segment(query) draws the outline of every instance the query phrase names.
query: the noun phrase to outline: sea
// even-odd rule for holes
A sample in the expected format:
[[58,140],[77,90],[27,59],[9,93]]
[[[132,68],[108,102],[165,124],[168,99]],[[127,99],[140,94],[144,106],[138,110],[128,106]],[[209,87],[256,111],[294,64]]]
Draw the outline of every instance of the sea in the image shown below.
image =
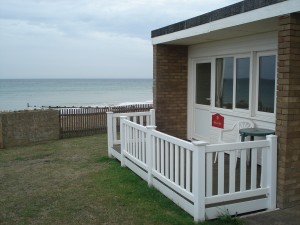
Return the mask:
[[47,107],[51,106],[70,107],[74,106],[77,107],[99,107],[136,104],[153,103],[153,93],[152,89],[153,83],[153,79],[0,79],[0,111],[22,110],[27,109]]

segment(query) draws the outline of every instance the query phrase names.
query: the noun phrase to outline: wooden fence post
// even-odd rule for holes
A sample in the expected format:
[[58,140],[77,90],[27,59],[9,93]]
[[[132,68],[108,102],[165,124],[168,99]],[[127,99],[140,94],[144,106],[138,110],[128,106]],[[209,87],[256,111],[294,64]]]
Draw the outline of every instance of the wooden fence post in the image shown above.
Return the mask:
[[148,176],[147,180],[148,182],[148,186],[151,187],[153,182],[153,177],[152,173],[153,165],[153,147],[152,142],[151,131],[155,130],[156,128],[156,126],[146,126],[147,130],[146,137],[146,160]]
[[193,181],[194,203],[194,220],[195,222],[204,221],[205,219],[205,185],[206,177],[205,164],[206,148],[207,142],[199,141],[194,141],[196,142],[192,142],[194,146],[193,157]]
[[270,149],[268,149],[267,166],[268,164],[267,172],[268,176],[265,178],[268,180],[267,183],[270,188],[269,199],[268,204],[268,208],[269,210],[273,210],[276,209],[276,199],[277,179],[277,136],[275,135],[269,135],[265,138],[270,142]]
[[120,116],[120,131],[121,147],[121,165],[122,167],[126,167],[125,160],[124,152],[126,147],[125,144],[125,140],[126,136],[124,135],[126,135],[125,130],[124,120],[128,119],[127,118],[126,116]]
[[112,158],[112,154],[111,153],[113,146],[113,112],[108,112],[106,113],[107,115],[107,132],[108,148],[108,155],[111,159]]

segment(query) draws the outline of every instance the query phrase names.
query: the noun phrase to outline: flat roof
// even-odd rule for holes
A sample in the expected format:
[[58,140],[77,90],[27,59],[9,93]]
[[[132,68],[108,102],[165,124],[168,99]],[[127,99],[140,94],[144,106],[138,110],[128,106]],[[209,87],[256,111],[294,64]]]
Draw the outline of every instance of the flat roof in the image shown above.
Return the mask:
[[[266,32],[277,29],[276,17],[282,15],[300,11],[300,0],[245,0],[210,12],[187,20],[154,30],[151,32],[151,36],[153,44],[167,43],[168,44],[193,44],[197,43],[197,39],[203,39],[202,35],[206,37],[209,42],[211,34],[213,37],[222,30],[224,34],[229,31],[231,29],[235,28],[235,31],[245,31],[243,35],[263,32],[265,28]],[[238,36],[238,32],[234,32],[236,33],[232,35]],[[243,30],[245,29],[251,28],[251,30]],[[274,24],[272,27],[268,27],[272,24]],[[257,23],[261,26],[257,27]]]

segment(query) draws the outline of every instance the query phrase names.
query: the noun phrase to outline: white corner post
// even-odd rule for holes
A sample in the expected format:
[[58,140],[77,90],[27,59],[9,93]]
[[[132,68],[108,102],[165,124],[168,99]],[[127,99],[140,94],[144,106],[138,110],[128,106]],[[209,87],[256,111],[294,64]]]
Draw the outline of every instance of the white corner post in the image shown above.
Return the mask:
[[155,109],[150,109],[150,125],[155,126],[156,125],[155,122],[156,124],[155,117]]
[[205,219],[205,183],[206,177],[205,164],[206,148],[207,142],[200,141],[197,141],[193,142],[194,147],[193,156],[193,181],[194,203],[194,220],[195,222],[204,221]]
[[267,181],[267,183],[270,189],[268,207],[269,210],[273,210],[276,209],[276,197],[277,191],[276,193],[277,187],[277,136],[275,135],[269,135],[265,138],[270,142],[270,149],[268,149],[268,155],[267,159],[268,163],[267,162],[268,167],[267,168],[267,172],[268,176],[266,177]]
[[148,186],[151,187],[153,183],[153,176],[152,172],[153,166],[153,144],[152,139],[151,132],[156,129],[156,126],[146,126],[147,130],[146,137],[146,160],[148,176],[147,175]]
[[126,131],[125,127],[124,122],[127,118],[126,116],[120,116],[120,131],[121,147],[121,165],[122,167],[126,167],[125,160],[124,152],[126,147],[125,138],[126,140]]
[[112,158],[112,153],[111,153],[113,146],[113,112],[108,112],[106,113],[107,115],[107,133],[108,149],[108,154],[109,158]]

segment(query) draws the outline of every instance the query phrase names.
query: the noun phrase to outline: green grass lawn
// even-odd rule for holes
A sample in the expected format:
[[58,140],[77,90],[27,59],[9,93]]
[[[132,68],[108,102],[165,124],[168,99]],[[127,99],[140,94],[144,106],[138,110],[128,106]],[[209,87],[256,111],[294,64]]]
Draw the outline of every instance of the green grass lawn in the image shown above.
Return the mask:
[[[147,183],[126,168],[120,167],[120,162],[107,158],[107,150],[106,135],[97,135],[88,137],[64,139],[30,146],[0,149],[0,224],[131,224],[194,224],[192,216],[182,210],[153,188],[148,188]],[[214,221],[206,222],[201,224],[241,224],[241,221],[224,217]]]

